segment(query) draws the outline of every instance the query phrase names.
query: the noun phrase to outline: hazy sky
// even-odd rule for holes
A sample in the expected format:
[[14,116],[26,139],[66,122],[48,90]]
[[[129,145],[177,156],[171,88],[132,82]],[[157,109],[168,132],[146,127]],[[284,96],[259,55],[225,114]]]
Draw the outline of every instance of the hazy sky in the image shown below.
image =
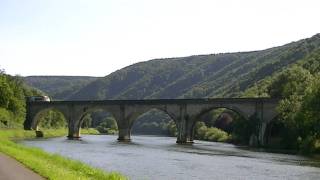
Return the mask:
[[257,50],[282,45],[289,42],[309,37],[320,32],[320,0],[314,0],[164,0],[0,0],[0,67],[10,74],[31,75],[81,75],[104,76],[116,70],[134,63],[155,58],[175,57],[202,54]]

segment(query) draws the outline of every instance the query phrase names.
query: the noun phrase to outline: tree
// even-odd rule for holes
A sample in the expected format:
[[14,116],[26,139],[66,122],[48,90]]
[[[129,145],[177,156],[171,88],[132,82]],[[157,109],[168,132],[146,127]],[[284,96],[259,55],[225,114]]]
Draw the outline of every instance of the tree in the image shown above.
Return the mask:
[[287,98],[291,95],[295,94],[300,96],[304,94],[305,90],[306,87],[310,84],[312,80],[312,76],[309,71],[299,66],[294,66],[285,70],[276,77],[268,88],[268,95],[269,93],[271,97],[283,97]]
[[39,121],[39,127],[44,128],[48,128],[46,129],[52,128],[59,129],[57,128],[62,128],[66,126],[66,122],[65,118],[61,112],[53,110],[49,110],[49,111],[43,113],[40,118]]
[[115,134],[117,133],[118,129],[116,120],[111,116],[106,117],[96,128],[97,128],[97,129],[100,133]]
[[310,133],[318,138],[320,138],[320,76],[318,75],[310,86],[305,97],[304,98],[302,103],[301,110],[299,113],[301,117],[305,119],[305,124],[308,125],[308,129],[309,133]]
[[7,79],[5,75],[0,75],[0,107],[2,107],[7,109],[9,106],[10,100],[13,96],[13,94],[9,85],[7,81]]

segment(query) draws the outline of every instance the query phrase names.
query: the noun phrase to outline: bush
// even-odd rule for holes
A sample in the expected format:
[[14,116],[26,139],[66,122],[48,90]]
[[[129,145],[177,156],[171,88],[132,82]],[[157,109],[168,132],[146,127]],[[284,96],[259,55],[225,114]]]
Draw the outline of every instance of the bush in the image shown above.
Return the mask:
[[66,127],[66,120],[62,113],[58,111],[53,110],[49,110],[49,111],[42,113],[39,120],[39,127],[43,128],[48,129],[52,128],[57,129]]
[[243,144],[249,144],[250,137],[253,135],[259,136],[258,135],[258,125],[259,121],[256,116],[257,115],[254,115],[249,118],[250,119],[238,118],[232,122],[233,130],[232,135],[233,139],[233,142]]
[[109,134],[116,134],[118,133],[118,129],[117,124],[115,119],[111,117],[108,117],[104,119],[103,122],[100,123],[96,128],[100,133]]
[[205,140],[217,142],[226,142],[230,140],[231,138],[231,136],[226,132],[220,129],[213,127],[207,127],[204,122],[197,122],[195,126],[195,138],[201,140]]
[[170,120],[167,127],[168,127],[168,132],[170,136],[177,136],[178,132],[177,134],[177,130],[175,122],[172,120]]
[[9,121],[11,121],[13,117],[12,113],[3,108],[0,108],[0,123],[6,126],[8,125]]
[[208,128],[206,133],[205,134],[204,139],[209,141],[220,142],[224,142],[228,141],[230,137],[229,136],[227,133],[217,128]]
[[318,152],[320,151],[320,141],[318,140],[313,136],[308,136],[302,140],[299,146],[300,152],[304,154],[309,154],[313,153]]
[[0,108],[0,127],[5,128],[19,128],[23,126],[16,120],[17,118],[13,113],[3,108]]

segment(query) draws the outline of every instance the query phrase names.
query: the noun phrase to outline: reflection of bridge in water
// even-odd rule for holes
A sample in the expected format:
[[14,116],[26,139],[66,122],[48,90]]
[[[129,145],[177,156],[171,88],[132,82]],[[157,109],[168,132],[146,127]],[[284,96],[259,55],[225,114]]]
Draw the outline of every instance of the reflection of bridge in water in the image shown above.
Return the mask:
[[219,98],[215,99],[163,99],[141,100],[113,100],[91,101],[75,101],[27,102],[27,116],[24,124],[25,130],[37,129],[40,115],[45,112],[52,109],[60,111],[66,118],[68,125],[68,138],[80,138],[80,128],[86,114],[90,113],[97,110],[101,110],[109,112],[113,115],[116,120],[119,131],[118,141],[130,141],[131,129],[135,120],[141,115],[153,109],[157,109],[167,114],[173,119],[176,124],[178,134],[177,139],[177,143],[192,143],[194,134],[193,129],[196,122],[202,115],[216,108],[225,108],[234,111],[244,118],[249,120],[250,117],[258,121],[258,141],[260,145],[264,145],[265,141],[265,133],[267,125],[277,116],[276,107],[278,105],[279,99],[263,98]]

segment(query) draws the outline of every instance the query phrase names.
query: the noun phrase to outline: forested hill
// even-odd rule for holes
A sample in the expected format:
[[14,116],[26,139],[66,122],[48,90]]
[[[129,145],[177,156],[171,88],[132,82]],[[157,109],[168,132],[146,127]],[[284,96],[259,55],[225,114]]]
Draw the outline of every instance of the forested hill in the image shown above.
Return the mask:
[[320,33],[310,38],[291,43],[281,46],[259,51],[230,53],[216,54],[164,59],[157,59],[135,64],[114,72],[104,78],[100,78],[90,83],[72,95],[67,99],[83,100],[90,99],[134,99],[167,98],[188,98],[211,97],[238,97],[244,91],[255,84],[255,83],[292,64],[305,57],[320,48]]
[[66,99],[89,83],[98,79],[97,77],[79,76],[29,76],[24,78],[25,81],[28,85],[38,89],[51,96],[52,98],[62,100]]

